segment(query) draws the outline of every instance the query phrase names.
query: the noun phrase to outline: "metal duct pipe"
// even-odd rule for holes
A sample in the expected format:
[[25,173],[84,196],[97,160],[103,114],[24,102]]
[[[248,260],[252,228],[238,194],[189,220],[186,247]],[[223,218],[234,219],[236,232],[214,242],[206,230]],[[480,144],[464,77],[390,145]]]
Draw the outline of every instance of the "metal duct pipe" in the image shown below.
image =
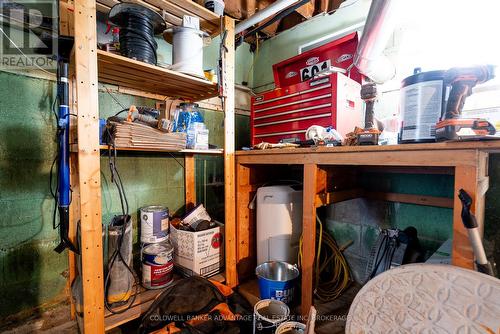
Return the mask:
[[396,24],[396,3],[400,0],[372,0],[371,6],[366,21],[362,36],[358,45],[354,60],[354,64],[359,70],[359,72],[366,76],[376,83],[380,84],[392,79],[395,75],[395,68],[391,61],[383,54],[383,52]]
[[300,0],[278,0],[267,7],[259,11],[250,17],[236,25],[235,30],[235,34],[238,34],[247,29],[258,23],[287,8],[288,7],[293,5]]

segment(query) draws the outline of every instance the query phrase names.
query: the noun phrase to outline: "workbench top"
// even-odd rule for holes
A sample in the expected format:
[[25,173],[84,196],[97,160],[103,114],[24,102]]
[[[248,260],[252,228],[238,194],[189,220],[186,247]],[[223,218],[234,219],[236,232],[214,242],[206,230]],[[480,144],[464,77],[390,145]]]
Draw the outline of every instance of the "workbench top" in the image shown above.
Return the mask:
[[500,152],[500,140],[486,140],[484,141],[443,142],[435,143],[403,144],[397,145],[382,145],[374,146],[370,145],[364,146],[348,146],[326,147],[325,146],[304,148],[281,148],[261,150],[250,150],[252,151],[240,150],[236,151],[236,156],[279,154],[295,154],[320,153],[375,152],[398,151],[424,151],[447,150],[479,150],[491,152]]

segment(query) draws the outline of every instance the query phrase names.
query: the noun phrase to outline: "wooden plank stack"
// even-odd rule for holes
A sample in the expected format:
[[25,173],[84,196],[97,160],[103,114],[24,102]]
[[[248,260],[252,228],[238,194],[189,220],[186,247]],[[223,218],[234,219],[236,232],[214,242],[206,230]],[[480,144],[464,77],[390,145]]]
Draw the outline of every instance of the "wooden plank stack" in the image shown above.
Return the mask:
[[186,147],[186,133],[166,133],[143,124],[123,121],[125,122],[112,122],[115,128],[114,132],[115,138],[115,144],[117,148],[155,148],[174,151],[180,151]]

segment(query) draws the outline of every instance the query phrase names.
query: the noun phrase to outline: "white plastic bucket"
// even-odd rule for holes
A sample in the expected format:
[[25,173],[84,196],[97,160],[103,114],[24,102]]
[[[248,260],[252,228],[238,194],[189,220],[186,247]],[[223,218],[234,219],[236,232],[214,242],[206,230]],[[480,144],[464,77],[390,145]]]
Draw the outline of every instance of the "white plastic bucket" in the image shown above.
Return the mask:
[[208,35],[204,32],[196,29],[185,27],[176,27],[165,30],[164,37],[173,32],[173,64],[170,68],[176,71],[195,76],[205,78],[203,70],[203,37]]

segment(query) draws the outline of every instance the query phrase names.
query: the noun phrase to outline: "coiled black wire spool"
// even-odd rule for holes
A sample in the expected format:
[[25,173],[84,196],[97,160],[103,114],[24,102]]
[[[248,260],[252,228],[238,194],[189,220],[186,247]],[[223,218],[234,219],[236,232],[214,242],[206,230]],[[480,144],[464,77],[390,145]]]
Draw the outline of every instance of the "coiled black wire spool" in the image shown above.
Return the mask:
[[109,22],[120,27],[120,33],[119,37],[120,45],[120,52],[123,56],[148,63],[157,65],[157,57],[156,50],[158,45],[153,36],[159,34],[165,30],[167,24],[159,14],[148,8],[134,3],[119,3],[111,8],[109,15]]

